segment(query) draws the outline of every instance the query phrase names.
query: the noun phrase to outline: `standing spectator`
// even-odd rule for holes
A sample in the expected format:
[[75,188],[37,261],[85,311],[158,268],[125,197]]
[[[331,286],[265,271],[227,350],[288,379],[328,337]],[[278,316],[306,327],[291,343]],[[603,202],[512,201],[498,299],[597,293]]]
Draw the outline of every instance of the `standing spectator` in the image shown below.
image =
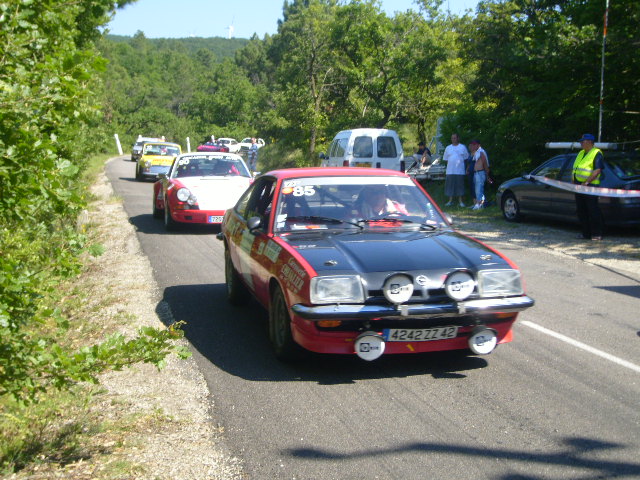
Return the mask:
[[[576,185],[597,186],[600,184],[600,175],[604,166],[604,163],[602,151],[594,146],[595,138],[592,134],[584,134],[579,141],[581,145],[582,149],[578,154],[573,166],[573,180]],[[580,221],[582,232],[578,238],[588,239],[598,241],[602,239],[602,218],[597,195],[575,193],[575,197],[577,214]]]
[[251,172],[255,172],[257,167],[258,153],[258,145],[255,138],[251,138],[251,145],[248,151],[249,167]]
[[467,148],[459,142],[459,137],[457,133],[451,135],[451,144],[446,148],[442,159],[447,162],[445,182],[445,194],[450,198],[446,206],[453,206],[453,197],[459,197],[459,207],[465,207],[463,200],[465,184],[465,160],[469,155]]
[[478,210],[482,208],[485,200],[484,187],[489,178],[489,163],[487,154],[481,146],[479,140],[472,140],[469,145],[472,156],[472,162],[471,167],[473,168],[474,180],[474,203],[473,210]]
[[466,184],[468,188],[470,197],[475,205],[475,197],[474,174],[474,159],[472,154],[465,161],[465,176]]

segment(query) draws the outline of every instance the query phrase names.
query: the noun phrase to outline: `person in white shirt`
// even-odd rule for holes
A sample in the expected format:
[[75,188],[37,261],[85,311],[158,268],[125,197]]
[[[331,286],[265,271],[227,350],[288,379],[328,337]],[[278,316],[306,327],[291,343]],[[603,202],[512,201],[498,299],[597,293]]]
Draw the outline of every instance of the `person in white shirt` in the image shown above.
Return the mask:
[[469,157],[469,153],[465,145],[460,143],[458,134],[454,133],[451,137],[451,144],[445,148],[443,159],[447,164],[445,182],[445,194],[450,198],[446,206],[453,206],[453,197],[458,197],[460,208],[465,206],[463,199],[465,187],[465,160]]

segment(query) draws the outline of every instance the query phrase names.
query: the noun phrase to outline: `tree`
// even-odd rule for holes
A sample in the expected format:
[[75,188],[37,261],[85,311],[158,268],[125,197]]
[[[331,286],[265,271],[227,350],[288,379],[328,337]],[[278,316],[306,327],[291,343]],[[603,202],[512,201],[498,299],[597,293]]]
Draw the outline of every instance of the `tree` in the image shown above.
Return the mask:
[[[505,2],[484,2],[480,4],[476,18],[466,23],[463,29],[463,49],[465,60],[478,65],[477,78],[468,85],[473,101],[458,112],[457,123],[483,137],[483,143],[490,146],[501,162],[495,165],[499,175],[513,175],[537,162],[545,155],[542,147],[546,141],[574,139],[583,132],[596,132],[599,103],[601,45],[603,24],[604,2],[599,0],[539,1],[512,0]],[[640,9],[635,3],[612,2],[611,20],[616,24],[616,33],[607,55],[608,73],[605,92],[624,92],[620,95],[606,95],[605,140],[629,140],[628,135],[637,131],[638,117],[630,112],[640,111],[637,90],[639,59],[625,54],[638,38],[637,27]]]
[[307,162],[312,164],[318,137],[328,122],[326,107],[331,89],[336,85],[336,53],[328,34],[335,20],[336,6],[335,0],[309,0],[305,2],[296,0],[291,4],[285,3],[284,14],[285,19],[280,25],[269,51],[269,59],[276,67],[275,79],[277,84],[274,94],[275,103],[281,117],[287,120],[286,130],[281,130],[284,142],[304,144],[307,154]]

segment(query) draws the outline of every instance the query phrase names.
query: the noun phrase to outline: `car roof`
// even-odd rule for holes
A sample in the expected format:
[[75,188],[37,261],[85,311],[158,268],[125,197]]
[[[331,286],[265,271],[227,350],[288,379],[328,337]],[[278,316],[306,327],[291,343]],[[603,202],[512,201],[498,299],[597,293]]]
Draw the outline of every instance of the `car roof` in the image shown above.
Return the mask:
[[226,152],[218,152],[195,151],[191,152],[186,152],[181,154],[176,158],[193,157],[204,157],[211,158],[211,157],[224,159],[243,160],[241,156],[237,154]]
[[166,142],[158,142],[152,141],[150,142],[145,142],[145,145],[152,145],[171,146],[177,146],[179,147],[180,145],[176,143]]
[[306,167],[304,168],[294,168],[274,170],[265,173],[264,175],[273,176],[279,179],[307,177],[347,176],[362,176],[385,177],[391,176],[408,177],[404,172],[394,170],[374,168],[350,167]]
[[345,130],[338,132],[336,136],[350,135],[352,134],[357,135],[361,135],[380,136],[391,133],[392,134],[397,134],[397,132],[393,130],[388,129],[368,128],[354,128],[356,129]]

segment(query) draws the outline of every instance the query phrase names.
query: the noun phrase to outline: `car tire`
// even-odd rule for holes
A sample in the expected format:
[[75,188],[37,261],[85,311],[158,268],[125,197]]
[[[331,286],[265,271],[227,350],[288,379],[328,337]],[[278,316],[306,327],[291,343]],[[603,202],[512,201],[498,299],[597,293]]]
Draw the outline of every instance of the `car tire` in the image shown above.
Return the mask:
[[519,203],[514,194],[510,193],[506,193],[503,198],[501,207],[504,219],[510,222],[518,222],[522,220],[522,215],[520,212],[520,208]]
[[136,164],[135,176],[135,180],[137,181],[141,181],[142,180],[142,176],[139,169],[139,164]]
[[153,218],[158,219],[162,218],[164,213],[163,210],[158,208],[157,205],[157,197],[158,196],[154,195],[153,200],[152,210],[153,214]]
[[269,335],[276,358],[283,361],[290,361],[298,359],[302,351],[301,347],[293,340],[291,329],[291,322],[285,298],[283,293],[280,287],[276,287],[272,294],[269,309]]
[[164,219],[164,224],[166,231],[174,231],[178,228],[178,224],[171,216],[169,205],[165,197]]
[[227,291],[227,299],[230,304],[236,306],[240,306],[245,305],[249,302],[250,294],[247,288],[242,281],[232,262],[229,250],[225,248],[224,259],[225,257],[225,280]]

